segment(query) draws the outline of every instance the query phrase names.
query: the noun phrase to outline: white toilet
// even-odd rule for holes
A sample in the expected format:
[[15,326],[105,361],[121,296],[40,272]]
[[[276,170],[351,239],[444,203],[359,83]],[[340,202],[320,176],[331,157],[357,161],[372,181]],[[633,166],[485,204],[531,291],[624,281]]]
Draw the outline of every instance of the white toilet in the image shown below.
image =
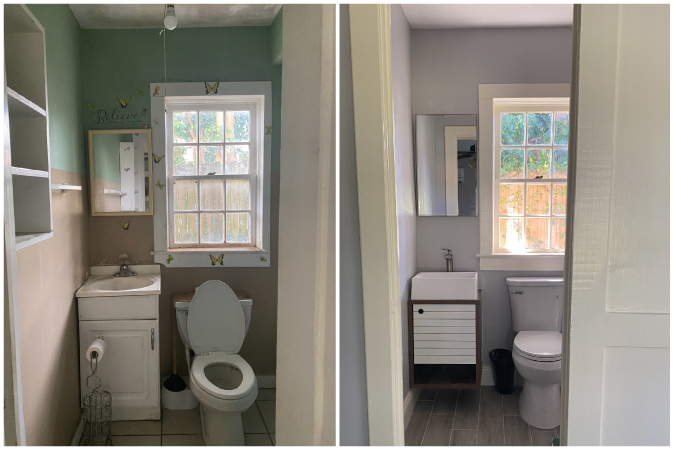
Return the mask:
[[561,331],[564,289],[564,278],[508,277],[506,281],[509,293],[511,305],[513,330],[518,332],[513,344],[513,360],[517,370],[524,380],[524,385],[519,402],[520,415],[524,421],[537,428],[550,429],[560,424],[561,416],[561,359],[562,337]]
[[184,344],[195,353],[195,358],[187,363],[190,367],[190,387],[199,402],[203,436],[206,445],[225,446],[245,446],[242,418],[242,413],[254,403],[258,393],[256,377],[250,365],[238,354],[248,329],[252,304],[252,299],[240,300],[228,285],[220,281],[211,280],[198,287],[191,302],[176,302],[177,321],[179,332]]

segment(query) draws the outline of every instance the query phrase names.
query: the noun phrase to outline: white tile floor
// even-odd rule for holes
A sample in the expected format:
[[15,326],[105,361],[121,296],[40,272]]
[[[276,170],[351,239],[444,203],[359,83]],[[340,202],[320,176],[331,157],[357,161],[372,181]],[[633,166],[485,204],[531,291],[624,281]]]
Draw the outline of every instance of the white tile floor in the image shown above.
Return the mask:
[[[191,410],[162,410],[162,421],[130,421],[112,422],[112,445],[123,446],[205,446],[202,435],[199,408]],[[275,445],[275,410],[276,396],[275,389],[259,389],[256,402],[243,415],[243,422],[246,446],[270,446]]]

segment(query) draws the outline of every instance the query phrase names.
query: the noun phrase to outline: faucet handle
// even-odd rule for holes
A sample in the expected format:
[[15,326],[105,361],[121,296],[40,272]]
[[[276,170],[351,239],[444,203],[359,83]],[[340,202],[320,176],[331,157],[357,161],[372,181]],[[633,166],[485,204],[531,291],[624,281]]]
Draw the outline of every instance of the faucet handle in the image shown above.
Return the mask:
[[120,264],[127,264],[128,262],[128,255],[126,254],[119,254],[118,257]]
[[442,250],[447,252],[447,256],[451,256],[452,254],[452,253],[451,249],[446,248],[442,248]]

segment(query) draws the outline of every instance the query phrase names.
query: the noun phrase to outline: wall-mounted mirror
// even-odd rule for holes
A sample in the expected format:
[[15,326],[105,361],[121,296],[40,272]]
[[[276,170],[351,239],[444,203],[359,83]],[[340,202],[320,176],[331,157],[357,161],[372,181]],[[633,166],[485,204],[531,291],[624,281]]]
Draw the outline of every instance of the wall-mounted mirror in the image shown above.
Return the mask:
[[93,216],[140,215],[152,215],[152,159],[150,155],[151,143],[151,131],[147,129],[123,129],[121,130],[89,130],[89,157],[91,201],[91,212]]
[[476,115],[416,115],[416,159],[418,216],[477,216],[477,138]]

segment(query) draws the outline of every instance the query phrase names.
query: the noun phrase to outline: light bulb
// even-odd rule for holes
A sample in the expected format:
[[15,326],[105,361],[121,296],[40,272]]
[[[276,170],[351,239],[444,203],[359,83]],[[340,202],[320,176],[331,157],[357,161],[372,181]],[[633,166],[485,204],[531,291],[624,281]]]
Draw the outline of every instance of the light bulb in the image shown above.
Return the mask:
[[166,11],[164,19],[164,24],[166,29],[171,30],[175,29],[178,23],[178,20],[176,16],[174,6],[172,5],[168,5]]

